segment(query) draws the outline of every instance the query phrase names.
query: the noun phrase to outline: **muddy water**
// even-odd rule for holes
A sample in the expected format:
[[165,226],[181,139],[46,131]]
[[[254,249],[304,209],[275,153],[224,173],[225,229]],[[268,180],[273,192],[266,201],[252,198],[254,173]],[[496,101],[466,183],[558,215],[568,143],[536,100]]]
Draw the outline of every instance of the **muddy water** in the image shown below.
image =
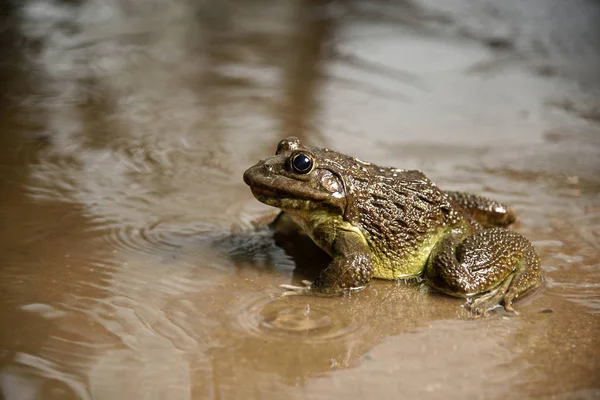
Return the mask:
[[[600,3],[591,1],[488,1],[410,2],[364,1],[202,2],[184,1],[25,1],[2,6],[0,80],[0,388],[4,399],[44,399],[421,398],[523,398],[600,399],[600,36]],[[367,289],[346,299],[281,298],[278,285],[312,278],[329,260],[307,241],[277,246],[270,231],[249,231],[250,222],[270,210],[253,199],[240,177],[247,166],[274,152],[278,139],[290,135],[385,165],[421,169],[444,188],[477,192],[508,202],[520,213],[516,229],[532,240],[541,256],[546,279],[543,289],[516,304],[521,315],[511,317],[500,312],[485,319],[465,320],[460,300],[442,296],[417,283],[374,281]]]

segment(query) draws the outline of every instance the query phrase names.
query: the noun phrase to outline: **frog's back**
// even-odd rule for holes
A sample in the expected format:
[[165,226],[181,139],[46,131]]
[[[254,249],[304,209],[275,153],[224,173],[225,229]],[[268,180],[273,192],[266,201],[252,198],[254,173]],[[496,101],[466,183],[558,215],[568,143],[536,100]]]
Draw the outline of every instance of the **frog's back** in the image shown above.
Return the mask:
[[352,201],[348,208],[346,218],[362,230],[376,258],[375,276],[384,279],[396,279],[402,277],[415,276],[420,274],[435,243],[447,232],[448,228],[460,221],[461,217],[441,190],[420,171],[380,167],[373,165],[369,167],[369,174],[355,175],[351,187],[353,188]]

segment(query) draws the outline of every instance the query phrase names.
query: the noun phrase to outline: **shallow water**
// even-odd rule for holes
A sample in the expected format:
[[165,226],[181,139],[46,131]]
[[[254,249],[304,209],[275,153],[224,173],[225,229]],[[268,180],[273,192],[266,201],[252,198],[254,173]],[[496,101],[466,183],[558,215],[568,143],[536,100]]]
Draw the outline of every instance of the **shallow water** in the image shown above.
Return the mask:
[[[600,399],[600,75],[600,3],[592,1],[444,1],[286,1],[280,2],[98,1],[26,1],[2,6],[0,80],[0,322],[0,396],[6,399],[395,398],[520,398]],[[546,280],[543,288],[517,303],[518,317],[499,312],[485,319],[466,320],[460,300],[437,294],[418,282],[375,281],[366,289],[347,298],[280,297],[279,285],[312,278],[329,260],[308,241],[277,244],[268,230],[251,231],[251,221],[271,210],[256,201],[240,178],[246,167],[273,153],[279,139],[291,135],[384,165],[421,169],[442,187],[485,194],[513,205],[520,217],[515,229],[531,239],[541,257]]]

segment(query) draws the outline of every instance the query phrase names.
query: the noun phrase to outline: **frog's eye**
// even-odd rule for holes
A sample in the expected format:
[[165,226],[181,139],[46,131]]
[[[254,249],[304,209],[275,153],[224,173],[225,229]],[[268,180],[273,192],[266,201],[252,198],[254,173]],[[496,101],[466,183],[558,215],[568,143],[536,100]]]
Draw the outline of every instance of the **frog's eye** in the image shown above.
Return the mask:
[[302,174],[307,174],[312,170],[313,166],[313,162],[312,158],[307,155],[303,153],[298,153],[291,158],[291,165],[295,172]]

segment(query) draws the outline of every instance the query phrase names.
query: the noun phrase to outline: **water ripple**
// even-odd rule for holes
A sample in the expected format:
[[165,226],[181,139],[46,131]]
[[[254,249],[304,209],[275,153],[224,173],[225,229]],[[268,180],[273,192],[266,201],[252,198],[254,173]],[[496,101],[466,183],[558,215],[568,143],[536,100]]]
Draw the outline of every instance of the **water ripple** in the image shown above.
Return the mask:
[[116,225],[112,227],[103,238],[117,251],[131,251],[148,254],[155,254],[158,252],[168,252],[177,251],[183,247],[185,243],[193,238],[192,234],[186,230],[181,228],[173,229],[162,227],[162,223],[158,222],[146,227],[137,227],[125,225],[120,226]]
[[285,298],[279,297],[266,297],[262,296],[242,305],[241,310],[237,310],[237,322],[242,331],[261,338],[267,337],[284,340],[298,340],[311,343],[321,343],[340,339],[350,336],[358,330],[358,326],[353,320],[351,313],[339,308],[339,303],[327,301],[331,299],[324,299],[302,296]]

